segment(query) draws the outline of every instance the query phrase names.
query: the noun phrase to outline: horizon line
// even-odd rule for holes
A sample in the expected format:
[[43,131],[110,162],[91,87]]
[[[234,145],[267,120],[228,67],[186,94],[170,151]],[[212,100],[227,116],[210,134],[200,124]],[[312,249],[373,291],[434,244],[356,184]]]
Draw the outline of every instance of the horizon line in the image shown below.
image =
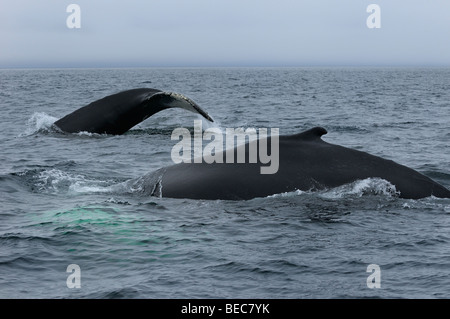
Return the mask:
[[316,68],[449,68],[450,64],[423,64],[419,63],[415,64],[395,64],[385,63],[365,64],[360,64],[281,64],[217,64],[206,65],[196,64],[181,64],[141,65],[80,65],[76,66],[72,65],[14,65],[9,66],[0,65],[0,70],[11,70],[60,69],[189,69],[193,68],[200,69],[209,69],[244,68]]

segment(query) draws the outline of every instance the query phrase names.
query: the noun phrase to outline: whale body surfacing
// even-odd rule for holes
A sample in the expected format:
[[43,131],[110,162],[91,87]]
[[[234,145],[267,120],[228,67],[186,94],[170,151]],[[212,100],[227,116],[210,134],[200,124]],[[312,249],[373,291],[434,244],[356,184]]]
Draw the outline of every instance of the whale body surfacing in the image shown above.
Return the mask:
[[[417,199],[432,196],[443,198],[450,198],[450,191],[443,186],[420,173],[412,169],[389,160],[360,151],[325,142],[320,137],[328,132],[323,127],[316,127],[307,131],[293,135],[279,137],[279,170],[274,174],[260,174],[260,163],[205,163],[182,163],[163,168],[155,172],[147,174],[140,179],[143,184],[143,192],[150,195],[173,198],[243,200],[300,190],[305,191],[329,189],[369,178],[379,178],[385,180],[394,185],[400,198]],[[245,146],[247,154],[250,148],[248,142]],[[270,141],[266,141],[266,145],[270,145]],[[258,143],[258,140],[250,143]]]
[[212,118],[192,100],[180,94],[172,92],[165,92],[155,89],[143,88],[124,91],[105,97],[79,109],[67,115],[54,123],[56,127],[65,132],[71,133],[86,132],[102,134],[110,134],[119,135],[124,133],[134,126],[143,121],[152,115],[162,110],[170,108],[182,108],[201,115],[208,120],[213,122]]

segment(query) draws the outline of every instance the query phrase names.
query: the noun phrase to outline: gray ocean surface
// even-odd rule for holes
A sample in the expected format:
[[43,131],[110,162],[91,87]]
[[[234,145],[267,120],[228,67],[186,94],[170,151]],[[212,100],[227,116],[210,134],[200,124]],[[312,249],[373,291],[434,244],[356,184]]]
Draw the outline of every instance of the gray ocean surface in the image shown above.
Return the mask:
[[[213,201],[146,197],[134,191],[126,182],[173,163],[169,154],[177,141],[171,141],[171,132],[179,126],[192,130],[198,115],[178,109],[166,110],[154,115],[122,136],[59,133],[52,129],[53,122],[76,109],[102,97],[131,88],[148,87],[181,93],[193,99],[215,119],[214,128],[279,128],[281,134],[293,134],[319,125],[329,130],[324,140],[387,158],[417,170],[449,188],[450,184],[450,68],[166,68],[162,69],[96,69],[0,70],[0,298],[450,298],[450,199],[407,200],[392,196],[383,180],[370,179],[319,192],[297,192],[244,201]],[[67,280],[71,273],[66,270],[71,263],[81,268],[81,288],[68,288]],[[373,263],[380,267],[381,288],[369,288],[367,267]]]

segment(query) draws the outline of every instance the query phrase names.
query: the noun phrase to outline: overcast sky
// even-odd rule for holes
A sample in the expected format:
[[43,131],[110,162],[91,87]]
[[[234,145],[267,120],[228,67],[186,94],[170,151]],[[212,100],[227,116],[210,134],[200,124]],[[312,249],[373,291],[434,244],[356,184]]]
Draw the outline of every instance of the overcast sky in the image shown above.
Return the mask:
[[[160,66],[268,66],[417,65],[450,66],[450,0],[238,0],[30,0],[0,0],[0,67],[137,67]],[[66,24],[67,14],[66,9],[73,2],[81,7],[81,29],[69,29]],[[365,23],[369,15],[366,11],[368,4],[377,3],[381,9],[381,29],[369,29]]]

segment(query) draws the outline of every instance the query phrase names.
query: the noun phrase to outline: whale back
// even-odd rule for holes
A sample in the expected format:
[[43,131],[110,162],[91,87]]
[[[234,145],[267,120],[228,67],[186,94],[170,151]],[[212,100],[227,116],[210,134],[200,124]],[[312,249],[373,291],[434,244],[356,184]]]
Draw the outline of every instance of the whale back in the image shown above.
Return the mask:
[[410,168],[393,161],[361,151],[325,142],[320,137],[327,133],[325,129],[319,127],[286,138],[291,141],[280,148],[280,172],[285,173],[296,171],[292,168],[297,164],[299,170],[303,172],[303,177],[307,176],[314,181],[313,186],[320,189],[340,186],[352,182],[369,178],[380,178],[386,180],[396,187],[400,197],[415,199],[431,196],[443,198],[450,198],[450,191],[430,178]]
[[[369,178],[380,178],[386,180],[395,186],[400,197],[416,199],[431,196],[450,198],[450,191],[443,186],[420,173],[412,169],[392,161],[360,151],[325,142],[320,137],[327,133],[325,129],[319,127],[293,135],[279,137],[279,170],[274,174],[261,174],[260,169],[262,163],[226,163],[182,163],[166,167],[160,177],[163,197],[203,199],[249,199],[298,190],[307,191],[331,188]],[[248,160],[249,143],[243,146]],[[271,145],[269,136],[267,145]]]

